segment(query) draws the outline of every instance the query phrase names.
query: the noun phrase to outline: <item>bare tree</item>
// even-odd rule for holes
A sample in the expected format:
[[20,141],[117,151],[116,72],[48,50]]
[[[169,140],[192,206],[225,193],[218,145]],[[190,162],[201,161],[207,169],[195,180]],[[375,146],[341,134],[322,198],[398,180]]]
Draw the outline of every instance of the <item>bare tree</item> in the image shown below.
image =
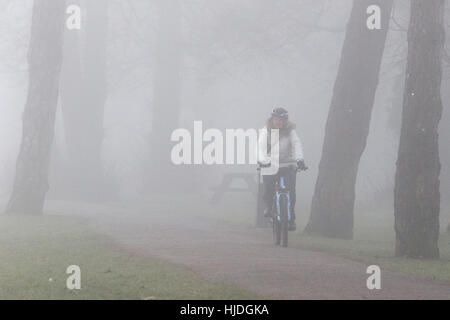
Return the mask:
[[408,36],[408,52],[407,71],[403,105],[402,124],[397,165],[395,192],[395,219],[396,241],[396,256],[435,258],[439,257],[438,245],[440,200],[439,185],[440,164],[439,155],[438,126],[443,110],[440,91],[442,76],[442,61],[445,38],[444,21],[445,0],[426,1],[411,0],[411,15]]
[[59,81],[62,59],[62,49],[65,6],[64,1],[57,1],[35,0],[33,8],[32,25],[28,60],[29,68],[29,78],[28,95],[23,116],[23,127],[21,147],[16,166],[15,180],[12,194],[6,210],[9,213],[42,214],[46,193],[49,187],[48,182],[48,172],[52,142],[53,142],[55,117],[59,87]]
[[[334,88],[333,96],[326,126],[325,137],[319,171],[312,203],[311,216],[305,232],[331,237],[346,238],[353,238],[353,215],[355,196],[355,185],[360,159],[365,147],[369,130],[371,114],[378,82],[380,67],[384,50],[392,4],[392,0],[354,0],[350,20],[348,24],[342,52],[340,65]],[[372,5],[377,5],[381,10],[382,26],[380,30],[370,30],[367,26],[367,8]]]

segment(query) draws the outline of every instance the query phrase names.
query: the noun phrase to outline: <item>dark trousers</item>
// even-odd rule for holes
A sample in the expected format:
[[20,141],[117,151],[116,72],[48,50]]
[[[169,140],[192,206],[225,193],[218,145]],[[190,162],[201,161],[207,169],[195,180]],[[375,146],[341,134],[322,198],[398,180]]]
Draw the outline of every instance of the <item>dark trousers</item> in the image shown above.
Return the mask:
[[296,217],[295,214],[296,192],[296,170],[288,168],[283,168],[275,175],[263,175],[264,191],[264,200],[266,208],[272,208],[275,191],[276,184],[279,180],[280,176],[283,175],[285,180],[285,185],[289,188],[290,192],[291,217],[294,222]]

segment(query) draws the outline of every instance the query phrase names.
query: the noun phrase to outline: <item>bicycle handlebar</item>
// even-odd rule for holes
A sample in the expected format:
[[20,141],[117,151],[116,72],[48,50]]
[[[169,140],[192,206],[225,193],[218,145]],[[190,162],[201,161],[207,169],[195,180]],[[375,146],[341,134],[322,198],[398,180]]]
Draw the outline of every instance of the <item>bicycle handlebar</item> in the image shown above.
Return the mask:
[[[278,168],[282,168],[287,166],[287,167],[291,166],[295,166],[295,168],[297,172],[306,171],[309,169],[307,166],[304,166],[304,168],[298,168],[297,166],[297,162],[286,162],[288,163],[283,163],[278,166]],[[271,167],[271,163],[267,164],[258,163],[258,165],[257,170],[259,171],[264,168],[268,168]]]

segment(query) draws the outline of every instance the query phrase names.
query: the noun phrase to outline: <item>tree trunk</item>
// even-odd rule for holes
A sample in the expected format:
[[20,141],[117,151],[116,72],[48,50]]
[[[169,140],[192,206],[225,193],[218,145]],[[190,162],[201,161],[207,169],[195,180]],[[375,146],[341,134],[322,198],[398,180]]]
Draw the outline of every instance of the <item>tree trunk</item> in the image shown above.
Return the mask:
[[106,55],[108,20],[108,0],[86,1],[81,31],[67,29],[64,53],[65,63],[64,62],[61,95],[61,102],[64,121],[65,138],[68,152],[66,164],[62,164],[58,174],[60,183],[71,197],[77,197],[90,200],[104,198],[97,193],[109,189],[103,171],[101,157],[103,138],[103,124],[104,108],[107,94],[106,81]]
[[180,0],[164,0],[159,2],[158,33],[156,53],[156,59],[154,79],[154,94],[152,120],[152,128],[150,142],[150,169],[149,186],[155,186],[160,190],[165,189],[164,183],[167,182],[167,187],[174,187],[172,183],[169,175],[174,173],[175,168],[171,161],[171,153],[172,143],[170,139],[173,131],[178,128],[180,107],[181,83],[181,5]]
[[402,125],[398,156],[395,189],[395,219],[396,241],[396,256],[402,256],[432,258],[438,258],[439,217],[440,205],[439,180],[440,169],[438,135],[438,126],[442,112],[442,105],[440,92],[442,73],[442,59],[445,35],[444,22],[445,0],[439,0],[427,1],[411,0],[411,16],[408,34],[408,53],[407,70],[402,117]]
[[[365,147],[369,130],[371,114],[378,82],[380,67],[384,50],[392,5],[392,0],[354,0],[350,20],[347,27],[347,31],[327,122],[321,161],[319,167],[319,172],[312,203],[310,219],[305,232],[329,237],[346,238],[353,238],[353,215],[355,195],[355,185],[360,159]],[[370,5],[377,5],[381,8],[382,29],[368,30],[366,22],[369,16],[366,11]]]
[[62,49],[65,7],[64,1],[57,1],[35,0],[33,9],[31,35],[28,59],[29,69],[29,77],[28,94],[23,116],[22,140],[19,155],[17,161],[14,185],[12,194],[6,210],[9,213],[42,214],[46,194],[48,190],[48,172],[51,150],[54,134],[54,128],[59,86],[59,81],[62,59]]
[[[444,138],[439,140],[440,148],[440,159],[444,166],[442,166],[442,170],[440,173],[440,191],[444,199],[448,198],[450,195],[450,168],[444,164],[450,163],[450,149],[448,146],[448,138],[446,139]],[[446,64],[450,63],[450,59],[443,56],[444,62],[443,75],[441,88],[442,102],[444,107],[450,104],[450,69],[445,67],[445,61]],[[440,137],[450,137],[450,113],[444,109],[442,119],[440,120],[439,129],[438,133]],[[447,20],[450,16],[450,10],[447,9],[444,16],[444,20]],[[450,43],[450,34],[446,31],[446,43]],[[449,226],[450,229],[450,223]]]

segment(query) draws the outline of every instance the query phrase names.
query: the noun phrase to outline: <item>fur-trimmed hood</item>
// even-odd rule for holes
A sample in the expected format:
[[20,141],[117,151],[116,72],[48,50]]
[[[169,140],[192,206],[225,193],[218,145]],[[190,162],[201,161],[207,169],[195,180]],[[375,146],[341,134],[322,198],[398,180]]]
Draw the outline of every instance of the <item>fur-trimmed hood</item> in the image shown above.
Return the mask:
[[[292,122],[288,121],[285,127],[284,127],[279,130],[280,136],[288,135],[292,132],[291,131],[296,129],[296,124],[295,124]],[[273,127],[272,122],[272,118],[269,118],[266,122],[266,127],[268,131],[269,135]]]

